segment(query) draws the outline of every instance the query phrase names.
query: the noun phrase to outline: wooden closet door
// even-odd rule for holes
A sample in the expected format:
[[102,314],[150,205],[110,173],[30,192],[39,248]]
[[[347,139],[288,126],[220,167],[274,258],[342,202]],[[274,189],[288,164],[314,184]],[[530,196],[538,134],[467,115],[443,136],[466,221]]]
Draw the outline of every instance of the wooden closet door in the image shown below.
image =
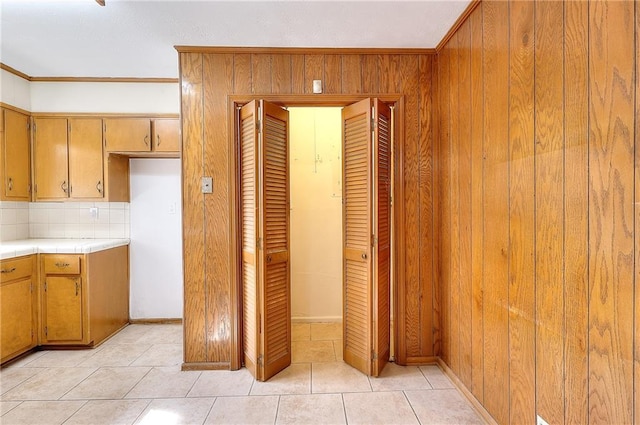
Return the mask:
[[343,343],[344,361],[367,375],[378,376],[389,358],[390,334],[389,330],[390,318],[390,153],[390,112],[388,107],[377,100],[367,99],[343,108],[343,155],[344,159],[343,176],[344,185],[343,222],[343,271],[344,301],[343,316],[344,338]]
[[264,101],[254,101],[241,108],[239,119],[241,223],[243,310],[243,348],[245,365],[257,380],[265,381],[291,364],[291,353],[289,231],[288,111]]

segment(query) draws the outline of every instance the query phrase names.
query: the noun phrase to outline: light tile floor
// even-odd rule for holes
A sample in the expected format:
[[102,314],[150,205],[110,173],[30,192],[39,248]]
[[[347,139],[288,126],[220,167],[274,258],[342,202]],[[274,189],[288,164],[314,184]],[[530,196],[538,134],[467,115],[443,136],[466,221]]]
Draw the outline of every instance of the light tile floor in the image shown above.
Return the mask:
[[184,424],[472,424],[484,422],[437,366],[403,367],[389,363],[379,378],[369,378],[342,362],[342,332],[340,324],[293,324],[292,335],[292,365],[265,383],[255,381],[246,369],[238,371],[181,371],[182,355],[182,327],[178,325],[131,325],[96,349],[73,351],[42,351],[34,353],[0,370],[0,424],[151,424],[155,425]]

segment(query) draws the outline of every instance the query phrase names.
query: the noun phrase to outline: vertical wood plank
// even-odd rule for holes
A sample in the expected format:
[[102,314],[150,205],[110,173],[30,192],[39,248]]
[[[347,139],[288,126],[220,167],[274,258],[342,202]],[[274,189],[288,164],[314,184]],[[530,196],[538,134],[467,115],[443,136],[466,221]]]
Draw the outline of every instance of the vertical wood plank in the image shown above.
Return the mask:
[[251,54],[234,54],[234,76],[233,74],[234,93],[239,94],[248,94],[252,93],[253,82],[252,81],[252,73]]
[[184,363],[206,361],[207,353],[205,330],[206,313],[205,294],[204,222],[204,200],[200,188],[200,180],[203,169],[203,80],[202,54],[180,53],[181,89],[181,107],[183,143],[182,154],[183,234],[184,300]]
[[440,54],[433,58],[433,71],[434,105],[434,132],[433,155],[434,160],[433,169],[433,251],[434,258],[433,283],[433,348],[434,356],[442,357],[441,348],[441,342],[443,330],[441,324],[441,288],[439,276],[442,274],[442,268],[440,264],[441,248],[439,244],[440,240],[440,214],[441,170],[440,145],[443,129],[447,124],[443,119],[441,111],[443,108],[442,93],[444,89],[441,84],[441,69],[442,55]]
[[419,59],[419,115],[420,119],[419,124],[418,174],[419,182],[419,219],[420,235],[419,239],[420,281],[420,322],[425,328],[421,342],[420,351],[422,355],[433,355],[433,298],[433,283],[434,279],[433,260],[433,247],[434,243],[433,232],[433,155],[434,131],[433,127],[434,91],[434,83],[433,60],[431,56],[421,55]]
[[479,401],[483,402],[484,376],[483,370],[484,364],[483,356],[484,352],[483,305],[483,261],[484,257],[483,240],[483,223],[484,219],[483,210],[483,182],[484,152],[483,143],[484,135],[483,124],[484,120],[483,105],[483,53],[482,4],[480,4],[470,16],[471,48],[470,54],[471,68],[471,101],[471,128],[472,146],[471,167],[472,193],[471,197],[472,209],[471,237],[472,263],[472,302],[471,321],[472,345],[471,349],[472,357],[472,380],[471,391]]
[[535,62],[536,72],[535,95],[535,154],[536,158],[535,175],[536,211],[535,227],[536,249],[536,387],[537,413],[550,423],[564,423],[564,397],[563,372],[564,367],[563,312],[564,299],[563,252],[564,213],[563,209],[564,185],[563,179],[564,119],[563,93],[564,89],[563,62],[563,5],[559,2],[541,2],[536,4],[535,19]]
[[257,94],[268,94],[272,93],[272,78],[271,59],[272,55],[268,54],[251,54],[252,68],[252,78],[253,80],[252,93]]
[[272,54],[272,94],[288,94],[292,93],[292,64],[291,55],[287,54]]
[[337,94],[342,92],[342,55],[328,55],[330,54],[324,56],[325,76],[323,83],[323,93],[330,94]]
[[459,174],[458,178],[459,188],[459,230],[460,234],[459,243],[459,263],[460,267],[459,276],[460,287],[459,296],[460,313],[459,318],[459,377],[467,388],[471,388],[471,350],[472,346],[471,325],[472,296],[471,273],[471,148],[471,73],[470,50],[471,44],[470,23],[468,19],[459,29],[457,33],[458,55],[459,99],[459,137],[458,164]]
[[313,80],[323,80],[323,85],[325,80],[324,63],[324,55],[310,54],[312,55],[305,55],[305,62],[304,93],[309,94],[313,93]]
[[588,3],[580,1],[566,1],[564,5],[565,22],[564,29],[565,46],[564,51],[565,64],[564,68],[565,138],[564,179],[565,183],[564,218],[565,224],[564,237],[565,241],[564,254],[565,301],[564,306],[565,335],[564,352],[565,361],[564,376],[565,393],[570,396],[566,397],[565,408],[565,424],[588,424],[587,397],[587,370],[588,290],[588,271],[587,267],[588,253],[588,95]]
[[296,54],[291,56],[292,80],[292,94],[305,94],[305,56],[300,54]]
[[363,64],[362,55],[352,54],[341,55],[342,59],[341,71],[342,89],[342,94],[349,94],[362,93],[362,79],[363,71],[362,73]]
[[633,18],[635,2],[611,2],[594,0],[589,3],[589,53],[590,97],[589,118],[589,285],[589,422],[594,423],[631,423],[633,407],[633,328],[629,325],[633,320],[633,252],[634,246],[633,221],[634,117],[634,61],[636,56]]
[[450,253],[451,259],[450,286],[450,324],[448,328],[450,347],[449,366],[456,374],[460,373],[459,367],[460,361],[460,329],[462,325],[460,321],[460,221],[459,215],[460,209],[459,176],[459,144],[460,110],[459,88],[460,84],[459,69],[458,38],[454,36],[449,42],[450,52],[450,67],[449,78],[450,90],[449,95],[451,127],[450,132],[450,150],[451,154],[450,161],[451,219],[451,249]]
[[510,422],[514,424],[530,422],[536,416],[535,395],[535,244],[534,219],[535,215],[534,180],[534,38],[534,2],[510,1],[510,22],[509,129],[510,157],[509,206],[510,249],[509,254],[509,307],[510,409]]
[[233,84],[234,58],[232,54],[208,54],[203,56],[204,94],[204,122],[217,122],[221,124],[204,126],[204,175],[211,176],[216,185],[213,193],[205,196],[205,237],[204,244],[206,255],[205,271],[207,284],[205,297],[207,321],[206,339],[207,343],[207,362],[230,362],[231,326],[230,320],[231,306],[231,283],[230,244],[230,222],[229,217],[230,203],[230,176],[229,161],[230,155],[226,121],[228,108],[225,94],[233,92]]
[[508,91],[509,65],[508,2],[490,1],[483,2],[484,96],[484,154],[486,159],[484,171],[485,190],[484,195],[484,305],[484,392],[491,395],[484,399],[487,410],[500,423],[508,423],[509,417],[508,301],[508,266],[509,232],[508,222],[509,214],[508,185],[509,177],[508,154]]
[[634,233],[635,239],[635,260],[634,283],[635,292],[634,321],[635,330],[634,337],[634,388],[635,392],[634,397],[634,423],[640,422],[640,336],[638,332],[640,328],[640,227],[640,122],[640,6],[636,0],[635,7],[635,30],[636,38],[635,77],[636,81],[635,92],[635,110],[636,114],[635,139],[635,225]]
[[367,54],[362,55],[362,93],[380,93],[379,59],[379,55]]

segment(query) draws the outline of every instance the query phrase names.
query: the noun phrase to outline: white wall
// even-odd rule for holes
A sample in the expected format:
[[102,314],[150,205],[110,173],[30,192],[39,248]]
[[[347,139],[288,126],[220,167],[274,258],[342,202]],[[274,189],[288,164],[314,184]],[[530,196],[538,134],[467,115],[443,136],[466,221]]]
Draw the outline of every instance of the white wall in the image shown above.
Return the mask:
[[31,112],[66,112],[111,113],[179,113],[180,109],[179,88],[179,83],[127,83],[105,82],[31,82]]
[[290,108],[290,185],[291,207],[290,211],[292,320],[317,321],[339,321],[342,317],[342,198],[341,188],[342,166],[341,108]]
[[0,101],[7,104],[29,111],[31,111],[31,83],[24,79],[8,72],[4,70],[0,70]]
[[132,319],[175,318],[182,318],[183,312],[182,238],[181,217],[181,196],[180,159],[130,159],[130,184],[131,191],[130,214],[130,314]]

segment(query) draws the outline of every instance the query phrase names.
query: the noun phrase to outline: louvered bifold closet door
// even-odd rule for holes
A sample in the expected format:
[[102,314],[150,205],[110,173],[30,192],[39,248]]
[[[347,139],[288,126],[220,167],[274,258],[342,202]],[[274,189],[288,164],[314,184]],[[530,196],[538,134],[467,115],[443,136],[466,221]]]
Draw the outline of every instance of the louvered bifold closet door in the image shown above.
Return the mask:
[[390,351],[390,294],[391,272],[391,111],[389,107],[378,99],[374,99],[373,163],[372,168],[374,172],[373,181],[374,228],[373,261],[373,273],[374,295],[373,310],[374,324],[373,328],[374,348],[372,371],[372,376],[378,376],[389,359]]
[[371,242],[372,218],[371,179],[370,166],[372,158],[371,145],[371,101],[367,99],[344,108],[342,113],[343,129],[343,156],[344,160],[343,175],[344,188],[343,193],[343,259],[344,263],[343,270],[344,302],[343,313],[343,353],[344,361],[367,375],[371,375],[372,343],[372,303]]
[[242,263],[241,269],[243,298],[243,347],[245,367],[257,378],[259,351],[258,277],[257,251],[258,195],[257,191],[258,163],[258,134],[257,130],[258,120],[256,101],[253,101],[241,108],[239,116],[239,132],[238,136],[240,149],[240,191]]
[[262,288],[262,359],[263,371],[260,380],[266,380],[288,366],[291,362],[290,264],[289,259],[289,169],[288,150],[289,112],[275,105],[261,100],[261,124],[262,186],[262,202],[264,248],[263,252],[264,276],[264,284]]

